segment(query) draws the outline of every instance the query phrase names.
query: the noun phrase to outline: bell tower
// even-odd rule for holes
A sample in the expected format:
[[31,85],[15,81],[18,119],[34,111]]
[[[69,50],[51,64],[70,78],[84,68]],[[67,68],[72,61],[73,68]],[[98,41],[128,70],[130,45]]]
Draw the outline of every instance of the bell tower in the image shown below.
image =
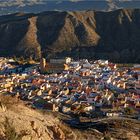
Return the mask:
[[45,58],[41,58],[40,63],[40,70],[43,74],[45,72],[46,62]]

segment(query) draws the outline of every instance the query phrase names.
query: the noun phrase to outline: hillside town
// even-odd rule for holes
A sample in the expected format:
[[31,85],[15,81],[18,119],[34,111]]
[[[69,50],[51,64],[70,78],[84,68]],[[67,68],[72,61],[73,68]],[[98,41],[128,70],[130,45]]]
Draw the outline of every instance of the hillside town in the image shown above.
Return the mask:
[[116,117],[136,117],[136,119],[140,119],[140,65],[137,64],[132,67],[122,66],[112,63],[107,60],[101,60],[89,61],[85,59],[79,60],[74,60],[68,57],[61,59],[58,58],[47,61],[43,58],[41,59],[40,64],[36,64],[28,66],[20,65],[15,65],[13,59],[3,58],[3,56],[0,60],[0,94],[14,96],[20,100],[26,101],[30,107],[35,108],[56,111],[69,115],[74,116],[81,116],[93,118]]

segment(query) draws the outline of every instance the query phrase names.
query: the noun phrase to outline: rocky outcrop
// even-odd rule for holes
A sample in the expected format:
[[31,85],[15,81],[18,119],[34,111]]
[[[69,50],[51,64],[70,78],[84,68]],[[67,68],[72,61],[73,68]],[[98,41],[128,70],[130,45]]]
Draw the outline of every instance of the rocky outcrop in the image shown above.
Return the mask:
[[92,133],[87,136],[87,131],[81,133],[79,130],[72,129],[68,126],[66,125],[59,119],[60,117],[58,112],[55,113],[53,112],[42,110],[38,110],[32,109],[28,107],[22,102],[16,98],[13,98],[9,96],[0,96],[0,139],[3,140],[31,140],[29,139],[38,140],[77,140],[93,138],[100,138],[102,137],[102,133],[94,132],[99,135],[97,136],[96,136]]
[[12,15],[4,16],[0,16],[0,55],[7,56],[14,56],[12,55],[29,57],[30,56],[37,59],[41,57],[41,55],[49,57],[54,56],[65,56],[69,55],[77,58],[102,59],[107,59],[118,62],[140,62],[140,48],[139,50],[140,43],[139,39],[140,35],[139,21],[140,15],[140,9],[121,9],[116,11],[106,12],[91,11],[61,12],[45,12],[38,14],[23,14],[17,13]]
[[117,139],[139,140],[140,136],[139,130],[140,128],[140,122],[135,120],[129,119],[125,119],[121,118],[115,119],[111,118],[109,119],[103,120],[96,125],[95,127],[82,130],[74,129],[65,124],[62,120],[67,119],[68,119],[68,116],[63,115],[58,113],[59,112],[52,112],[44,110],[40,110],[31,109],[18,99],[10,96],[0,96],[0,139],[3,140],[32,140],[30,139],[37,140],[92,140],[90,139],[98,140],[105,139],[105,137],[109,139],[111,139],[110,138],[118,140]]

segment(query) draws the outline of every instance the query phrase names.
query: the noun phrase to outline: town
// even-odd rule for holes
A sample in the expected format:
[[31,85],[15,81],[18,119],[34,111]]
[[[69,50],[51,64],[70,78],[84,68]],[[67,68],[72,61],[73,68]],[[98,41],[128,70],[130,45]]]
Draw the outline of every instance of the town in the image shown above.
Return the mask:
[[129,117],[134,118],[140,120],[140,65],[136,64],[130,67],[123,65],[115,64],[106,60],[101,60],[89,61],[85,59],[78,60],[74,60],[69,57],[58,59],[60,58],[51,59],[47,62],[43,57],[39,63],[30,66],[14,65],[14,59],[10,58],[6,58],[0,57],[0,94],[6,95],[14,96],[20,100],[27,101],[29,106],[33,108],[41,109],[50,110],[54,112],[60,112],[67,115],[76,116],[80,117],[81,116],[95,119],[107,117]]

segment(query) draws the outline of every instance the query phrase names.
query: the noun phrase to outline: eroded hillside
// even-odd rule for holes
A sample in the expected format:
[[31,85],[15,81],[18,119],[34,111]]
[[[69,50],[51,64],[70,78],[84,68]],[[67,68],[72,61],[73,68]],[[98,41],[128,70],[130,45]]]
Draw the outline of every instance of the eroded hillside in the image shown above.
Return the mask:
[[83,58],[87,57],[93,59],[93,58],[108,59],[118,62],[140,62],[140,48],[139,50],[140,43],[139,39],[140,35],[140,30],[139,26],[140,20],[140,9],[121,9],[116,11],[106,12],[91,11],[71,12],[45,12],[38,14],[29,14],[17,13],[12,15],[4,16],[0,16],[0,55],[8,56],[12,56],[14,55],[19,56],[23,56],[27,57],[31,56],[34,58],[40,58],[42,55],[50,57],[55,55],[56,56],[70,56]]
[[131,140],[139,140],[140,136],[139,132],[140,128],[139,121],[134,120],[112,119],[101,121],[98,125],[93,128],[89,128],[82,130],[74,129],[70,127],[63,122],[63,118],[64,119],[68,118],[62,115],[57,112],[41,111],[34,109],[29,108],[26,104],[25,102],[20,101],[16,98],[15,98],[8,96],[0,96],[0,139],[3,140],[31,140],[29,139],[38,140],[93,140],[99,140],[103,138],[112,138],[116,140],[124,139]]

